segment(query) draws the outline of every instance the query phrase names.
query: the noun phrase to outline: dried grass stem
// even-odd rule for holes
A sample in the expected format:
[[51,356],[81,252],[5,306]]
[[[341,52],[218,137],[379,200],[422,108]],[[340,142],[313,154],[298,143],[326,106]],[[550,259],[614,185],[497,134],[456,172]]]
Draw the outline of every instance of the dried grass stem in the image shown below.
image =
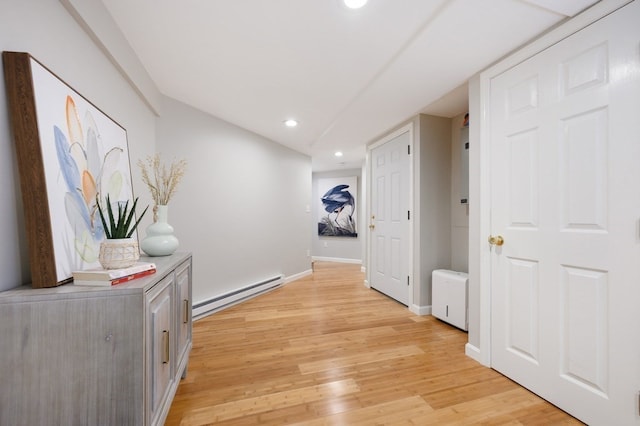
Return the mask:
[[159,153],[154,155],[147,157],[145,161],[139,159],[138,165],[141,169],[143,182],[146,184],[156,205],[167,205],[175,192],[178,185],[184,175],[187,163],[185,159],[172,161],[169,167],[161,161]]

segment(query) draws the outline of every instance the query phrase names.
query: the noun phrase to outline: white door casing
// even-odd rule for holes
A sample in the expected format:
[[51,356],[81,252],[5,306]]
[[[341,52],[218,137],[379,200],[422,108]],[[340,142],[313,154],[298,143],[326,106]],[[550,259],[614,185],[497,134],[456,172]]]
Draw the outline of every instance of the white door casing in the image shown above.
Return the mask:
[[411,145],[412,133],[410,126],[405,126],[369,147],[369,161],[371,176],[370,182],[369,231],[369,282],[371,287],[387,295],[405,305],[410,306],[412,301],[411,294],[410,272],[412,267],[410,243],[410,220],[408,216],[410,201],[410,157],[408,149]]
[[491,79],[488,115],[490,140],[491,233],[504,237],[504,246],[494,246],[490,255],[491,293],[491,366],[589,424],[635,424],[639,421],[637,395],[640,388],[640,340],[636,337],[640,316],[640,186],[640,4],[636,1]]

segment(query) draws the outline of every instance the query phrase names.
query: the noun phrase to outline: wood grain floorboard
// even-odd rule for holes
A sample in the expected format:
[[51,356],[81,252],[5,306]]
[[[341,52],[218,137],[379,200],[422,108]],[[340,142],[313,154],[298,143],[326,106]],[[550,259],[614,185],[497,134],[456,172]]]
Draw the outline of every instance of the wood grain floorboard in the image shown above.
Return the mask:
[[359,265],[316,262],[313,274],[273,291],[194,322],[193,343],[187,378],[181,381],[165,425],[197,426],[212,425],[575,425],[580,422],[495,371],[482,366],[464,354],[467,334],[430,316],[416,316],[405,307],[373,290],[364,287]]

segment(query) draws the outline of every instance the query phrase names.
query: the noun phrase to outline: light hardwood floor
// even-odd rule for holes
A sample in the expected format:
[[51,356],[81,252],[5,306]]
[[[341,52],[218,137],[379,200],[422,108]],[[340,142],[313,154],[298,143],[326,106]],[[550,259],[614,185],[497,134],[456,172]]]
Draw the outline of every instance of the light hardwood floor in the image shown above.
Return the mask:
[[180,384],[166,423],[170,425],[424,425],[457,424],[518,425],[582,424],[576,420],[493,370],[486,368],[464,355],[467,334],[432,317],[413,315],[407,308],[363,285],[364,278],[359,265],[316,262],[313,274],[274,291],[197,321],[193,330],[193,346],[187,376]]

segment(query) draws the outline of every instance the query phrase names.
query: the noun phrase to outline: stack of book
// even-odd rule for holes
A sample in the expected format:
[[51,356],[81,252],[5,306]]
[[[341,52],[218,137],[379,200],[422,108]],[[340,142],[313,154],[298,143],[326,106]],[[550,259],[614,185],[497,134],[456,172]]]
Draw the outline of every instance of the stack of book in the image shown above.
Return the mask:
[[87,286],[110,286],[130,281],[139,278],[150,275],[156,272],[156,264],[148,262],[138,262],[132,266],[127,268],[109,270],[100,268],[91,269],[73,272],[73,284]]

